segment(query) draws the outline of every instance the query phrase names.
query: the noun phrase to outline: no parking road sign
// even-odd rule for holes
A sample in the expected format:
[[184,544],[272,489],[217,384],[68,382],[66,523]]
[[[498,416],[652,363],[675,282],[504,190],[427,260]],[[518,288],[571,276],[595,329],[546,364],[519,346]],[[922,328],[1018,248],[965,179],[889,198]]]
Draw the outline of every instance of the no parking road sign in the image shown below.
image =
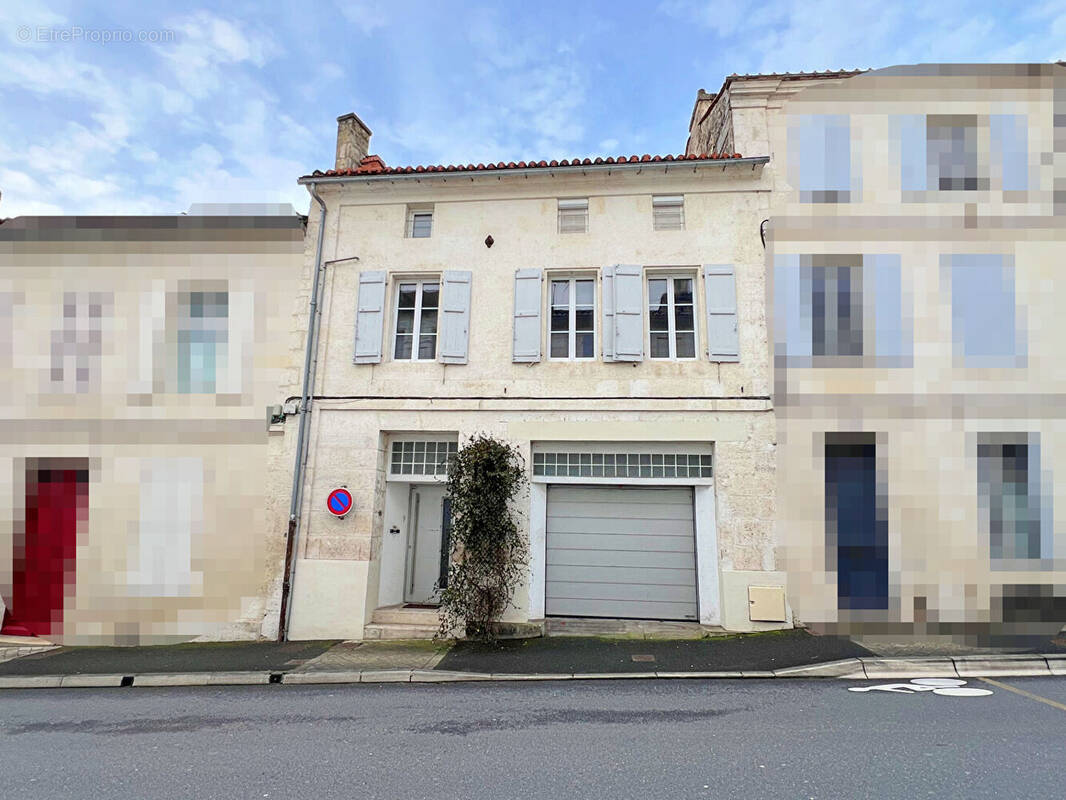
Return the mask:
[[352,510],[353,499],[349,490],[345,488],[337,488],[330,493],[327,499],[327,509],[333,514],[338,517],[343,517]]

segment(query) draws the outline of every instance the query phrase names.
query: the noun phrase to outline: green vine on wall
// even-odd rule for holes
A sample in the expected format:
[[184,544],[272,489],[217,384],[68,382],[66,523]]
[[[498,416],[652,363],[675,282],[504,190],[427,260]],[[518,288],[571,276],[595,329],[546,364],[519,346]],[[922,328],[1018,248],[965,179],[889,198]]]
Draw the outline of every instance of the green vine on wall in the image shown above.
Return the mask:
[[528,547],[514,512],[514,501],[527,482],[524,462],[518,448],[486,435],[476,435],[450,460],[447,487],[451,505],[450,558],[446,587],[440,589],[441,637],[464,629],[468,638],[483,640],[495,639],[495,624],[511,604],[514,591],[521,583],[528,560]]

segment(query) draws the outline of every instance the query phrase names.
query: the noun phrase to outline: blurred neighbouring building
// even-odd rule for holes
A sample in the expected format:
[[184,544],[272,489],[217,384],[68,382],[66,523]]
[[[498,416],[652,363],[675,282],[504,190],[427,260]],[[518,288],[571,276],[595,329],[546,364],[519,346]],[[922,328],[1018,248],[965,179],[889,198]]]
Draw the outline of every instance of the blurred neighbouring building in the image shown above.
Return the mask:
[[267,470],[277,453],[267,429],[283,371],[296,360],[289,353],[293,303],[301,288],[300,271],[306,220],[287,205],[194,205],[187,214],[161,216],[17,217],[0,223],[0,457],[0,603],[5,635],[36,635],[61,643],[149,643],[193,639],[255,638],[275,635],[284,537],[266,521],[280,499],[283,516],[288,488],[284,470]]
[[700,92],[689,130],[692,151],[715,145],[771,153],[772,209],[766,224],[767,297],[773,353],[777,448],[776,530],[796,618],[851,633],[947,635],[996,643],[1011,637],[1055,633],[1066,620],[1066,494],[1058,477],[1066,471],[1066,362],[1059,302],[1066,292],[1066,71],[1061,64],[954,65],[899,66],[875,71],[731,77],[716,96]]

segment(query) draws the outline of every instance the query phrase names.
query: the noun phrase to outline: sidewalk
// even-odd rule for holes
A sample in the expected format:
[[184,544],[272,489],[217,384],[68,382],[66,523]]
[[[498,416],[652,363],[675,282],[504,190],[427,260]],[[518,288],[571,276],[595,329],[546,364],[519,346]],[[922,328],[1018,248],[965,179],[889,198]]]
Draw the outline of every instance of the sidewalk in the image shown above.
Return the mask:
[[1066,675],[1066,654],[991,654],[913,658],[884,658],[845,638],[813,635],[803,630],[764,633],[678,640],[570,636],[501,641],[494,644],[434,641],[192,643],[144,647],[60,647],[0,663],[0,688],[27,688],[276,684],[412,683],[485,680],[555,680],[633,678],[823,678],[869,679],[1035,675]]

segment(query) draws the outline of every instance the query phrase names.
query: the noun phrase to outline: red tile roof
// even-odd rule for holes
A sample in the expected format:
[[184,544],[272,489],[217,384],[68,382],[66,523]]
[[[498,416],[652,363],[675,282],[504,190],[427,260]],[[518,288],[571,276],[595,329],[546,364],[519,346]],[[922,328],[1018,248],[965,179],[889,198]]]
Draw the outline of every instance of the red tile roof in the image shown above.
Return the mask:
[[388,167],[378,155],[370,155],[362,159],[356,169],[316,171],[300,180],[318,177],[329,177],[390,175],[421,173],[477,172],[520,169],[530,169],[618,164],[738,159],[743,157],[738,153],[729,154],[669,155],[637,155],[613,157],[580,158],[545,161],[483,163],[462,165],[425,165]]

